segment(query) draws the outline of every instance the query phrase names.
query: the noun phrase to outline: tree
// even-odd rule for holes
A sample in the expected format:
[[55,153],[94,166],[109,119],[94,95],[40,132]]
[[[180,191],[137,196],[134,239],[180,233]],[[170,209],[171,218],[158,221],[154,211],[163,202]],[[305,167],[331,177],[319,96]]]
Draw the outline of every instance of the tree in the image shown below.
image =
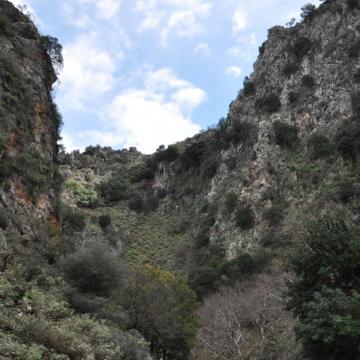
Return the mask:
[[56,71],[58,71],[62,68],[63,64],[62,45],[59,43],[57,38],[50,36],[43,36],[42,39],[43,46],[47,53]]
[[132,322],[132,326],[140,332],[151,344],[151,349],[153,354],[156,359],[186,359],[194,343],[196,332],[198,322],[196,312],[198,306],[194,292],[188,287],[185,281],[169,272],[148,265],[141,269],[137,268],[130,272],[124,292],[124,307],[128,309]]
[[301,8],[301,15],[300,15],[303,20],[309,18],[311,18],[314,14],[314,12],[316,8],[316,6],[310,3],[309,3],[305,5]]
[[360,357],[360,292],[360,231],[359,226],[344,220],[345,216],[340,213],[333,215],[326,215],[309,223],[307,227],[307,233],[302,243],[289,259],[290,269],[295,273],[295,279],[288,284],[288,306],[300,320],[296,329],[297,334],[302,341],[304,353],[311,360],[352,360]]

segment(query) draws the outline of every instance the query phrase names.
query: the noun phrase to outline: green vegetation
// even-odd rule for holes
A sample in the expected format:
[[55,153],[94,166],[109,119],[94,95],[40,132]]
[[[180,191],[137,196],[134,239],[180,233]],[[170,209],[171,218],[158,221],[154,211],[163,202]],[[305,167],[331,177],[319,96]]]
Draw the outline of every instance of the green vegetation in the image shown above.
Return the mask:
[[120,273],[121,265],[115,255],[111,253],[105,245],[100,243],[91,243],[84,247],[80,248],[80,249],[64,258],[61,262],[61,268],[67,281],[81,292],[99,295],[106,295],[117,288],[121,279],[120,278]]
[[309,3],[305,5],[301,8],[301,18],[304,19],[311,19],[313,16],[316,9],[316,6],[313,4]]
[[99,188],[101,194],[104,198],[106,202],[117,202],[121,200],[125,200],[129,198],[129,184],[127,180],[119,175],[117,175],[108,180],[107,182],[100,184]]
[[312,90],[315,86],[316,83],[315,82],[314,78],[310,75],[304,75],[302,78],[302,86],[305,88]]
[[255,108],[258,110],[264,111],[270,113],[274,113],[278,111],[281,107],[281,103],[278,95],[274,93],[272,93],[268,95],[256,100],[255,104]]
[[323,159],[324,159],[328,158],[334,154],[335,150],[335,149],[333,145],[328,137],[320,133],[313,133],[309,138],[307,144],[309,155],[312,160]]
[[289,78],[292,75],[298,72],[299,68],[299,66],[294,62],[293,61],[289,61],[284,67],[283,72],[284,75]]
[[347,0],[348,8],[349,6],[350,10],[352,10],[359,7],[360,6],[359,1],[360,0]]
[[256,88],[254,83],[247,77],[245,77],[243,85],[243,92],[244,96],[249,97],[247,96],[252,96],[256,94]]
[[306,55],[312,50],[313,46],[313,42],[309,38],[305,37],[300,37],[295,41],[293,49],[294,54],[299,62],[301,62]]
[[360,341],[360,312],[360,288],[357,280],[359,273],[358,264],[360,260],[360,232],[358,226],[352,223],[341,214],[326,215],[307,224],[307,232],[304,240],[289,259],[290,269],[295,272],[296,277],[288,286],[289,307],[300,320],[296,329],[298,337],[302,340],[304,354],[308,359],[321,360],[354,359],[360,357],[360,350],[358,345]]
[[235,217],[236,219],[236,225],[240,227],[243,230],[248,230],[252,228],[255,224],[255,215],[250,205],[249,205],[243,204],[245,205],[240,205],[236,211]]
[[124,306],[128,309],[134,327],[141,332],[150,343],[152,352],[156,358],[163,356],[166,358],[183,359],[187,358],[195,340],[196,331],[198,324],[196,312],[198,306],[195,295],[182,278],[175,276],[171,273],[155,267],[146,266],[140,269],[134,269],[125,285],[124,294]]
[[102,229],[105,229],[111,225],[112,221],[110,216],[106,214],[102,214],[104,215],[99,216],[98,221],[99,224]]
[[62,227],[64,232],[70,234],[73,232],[82,232],[84,229],[86,225],[86,220],[85,216],[83,212],[75,208],[68,207],[64,207],[62,210]]
[[350,45],[348,49],[348,54],[351,59],[355,59],[359,58],[360,52],[360,41],[358,38],[357,40],[353,40],[355,41],[351,44]]
[[96,190],[92,187],[75,180],[69,180],[65,182],[65,187],[71,190],[75,196],[77,201],[77,204],[81,207],[85,207],[92,208],[96,206],[97,205],[98,197]]
[[144,199],[142,195],[138,193],[137,193],[133,195],[128,202],[128,205],[130,209],[138,213],[142,212],[144,209],[145,204],[144,203]]
[[348,121],[341,126],[338,130],[335,140],[336,145],[339,152],[344,159],[352,160],[354,163],[360,151],[360,127],[357,121]]
[[275,121],[277,122],[274,122],[273,127],[275,133],[275,137],[276,143],[282,147],[282,148],[293,149],[297,144],[298,140],[296,127],[279,121]]
[[226,193],[224,203],[225,210],[227,214],[231,215],[234,211],[238,203],[238,198],[237,194],[233,192],[228,192],[230,193]]

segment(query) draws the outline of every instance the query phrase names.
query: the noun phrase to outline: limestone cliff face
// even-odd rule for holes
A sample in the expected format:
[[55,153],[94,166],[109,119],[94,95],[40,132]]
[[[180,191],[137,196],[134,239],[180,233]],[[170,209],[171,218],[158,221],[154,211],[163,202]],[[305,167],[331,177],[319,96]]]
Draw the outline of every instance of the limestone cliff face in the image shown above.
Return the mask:
[[[52,100],[51,93],[53,84],[56,80],[56,76],[51,60],[47,51],[47,38],[40,35],[33,23],[8,1],[2,0],[0,4],[0,133],[0,207],[12,226],[16,226],[22,235],[29,237],[33,236],[40,224],[50,220],[56,228],[56,220],[54,208],[56,196],[55,192],[58,133],[61,119]],[[0,229],[0,238],[4,237],[3,233],[4,229]]]

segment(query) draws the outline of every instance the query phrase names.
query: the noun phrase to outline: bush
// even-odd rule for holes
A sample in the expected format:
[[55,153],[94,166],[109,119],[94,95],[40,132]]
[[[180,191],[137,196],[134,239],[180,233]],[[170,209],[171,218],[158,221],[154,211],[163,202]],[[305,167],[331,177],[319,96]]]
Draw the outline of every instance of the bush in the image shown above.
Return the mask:
[[248,77],[245,77],[243,85],[243,92],[244,96],[251,96],[255,94],[256,93],[256,89],[254,83],[251,81],[250,81]]
[[183,168],[186,170],[188,170],[199,167],[206,147],[206,145],[204,141],[199,141],[201,142],[196,142],[188,146],[183,153],[180,158],[181,163]]
[[133,182],[137,183],[142,181],[143,180],[149,181],[153,180],[155,176],[155,172],[153,168],[149,166],[147,166],[144,168],[139,170],[133,179]]
[[284,148],[293,149],[296,144],[298,139],[297,136],[297,131],[295,127],[279,121],[275,121],[277,122],[274,122],[273,127],[275,134],[275,139],[277,144]]
[[352,92],[351,99],[352,110],[353,112],[355,117],[358,117],[360,120],[360,91],[358,91],[353,93]]
[[110,226],[112,221],[110,216],[106,214],[99,216],[98,221],[99,224],[102,229],[106,229],[109,225]]
[[356,83],[360,83],[360,69],[358,69],[354,74],[354,80]]
[[309,75],[306,75],[302,77],[302,86],[309,89],[313,89],[315,85],[315,81],[313,77]]
[[159,148],[155,154],[155,160],[159,162],[165,161],[166,162],[170,163],[177,159],[179,156],[179,152],[178,148],[174,145],[169,145],[166,150],[164,146],[159,147]]
[[294,54],[298,60],[298,61],[302,61],[302,60],[311,50],[313,46],[313,43],[309,38],[305,37],[301,37],[297,39],[294,44]]
[[284,217],[284,210],[282,205],[280,204],[274,204],[269,208],[264,210],[263,216],[266,221],[268,221],[271,226],[278,226],[282,221]]
[[6,229],[9,225],[9,214],[7,210],[2,208],[0,208],[0,228],[2,229]]
[[344,203],[349,203],[352,199],[357,198],[360,196],[360,187],[358,183],[357,183],[355,179],[347,179],[347,180],[339,182],[337,185],[337,195],[340,200]]
[[348,53],[349,57],[353,59],[357,59],[359,57],[360,53],[360,39],[356,40],[349,46]]
[[335,143],[336,141],[336,146],[339,152],[344,159],[355,161],[358,153],[360,152],[360,127],[357,121],[351,121],[346,123],[340,127],[336,136]]
[[232,214],[236,207],[238,202],[238,198],[236,193],[232,192],[230,192],[225,195],[224,205],[227,213],[228,214]]
[[153,194],[148,194],[146,197],[145,203],[144,207],[149,211],[154,211],[158,208],[159,204],[159,200],[158,197]]
[[81,183],[81,182],[74,180],[69,180],[65,182],[65,184],[66,188],[71,189],[76,198],[78,206],[82,207],[86,207],[93,208],[97,203],[98,199],[96,190],[90,186]]
[[227,135],[229,140],[234,144],[244,144],[245,146],[250,147],[256,142],[257,136],[257,129],[256,125],[250,122],[246,121],[234,121],[228,131]]
[[295,104],[297,102],[299,95],[295,92],[289,92],[288,96],[288,100],[290,104]]
[[203,180],[210,179],[214,177],[218,169],[219,165],[218,158],[217,160],[216,156],[211,156],[203,162],[201,169],[201,176]]
[[260,250],[252,256],[247,253],[243,253],[233,260],[227,262],[223,264],[220,268],[219,272],[222,276],[226,276],[230,281],[230,283],[240,280],[244,280],[245,278],[262,271],[264,267],[268,262],[270,257],[268,253],[264,250]]
[[128,205],[130,209],[138,213],[142,212],[144,209],[144,200],[142,195],[138,194],[134,194],[128,202]]
[[68,233],[77,232],[82,232],[84,229],[86,225],[86,219],[84,213],[74,208],[66,207],[68,208],[64,208],[63,212],[62,221],[62,227],[64,231],[64,232]]
[[213,267],[209,266],[205,266],[203,267],[197,268],[191,271],[189,275],[189,284],[191,288],[195,291],[199,298],[203,298],[206,295],[216,290],[218,285],[219,276],[217,272]]
[[358,280],[359,272],[358,266],[360,259],[360,229],[346,215],[339,213],[325,215],[307,224],[303,240],[298,246],[289,259],[290,270],[295,274],[295,278],[288,285],[288,306],[299,320],[296,330],[298,337],[302,340],[304,355],[311,360],[336,360],[340,359],[349,360],[360,358],[360,330],[360,293],[360,288]]
[[107,295],[113,290],[118,287],[120,279],[120,264],[116,257],[104,244],[96,243],[91,243],[84,247],[83,247],[76,252],[62,259],[60,266],[64,274],[65,279],[72,285],[76,287],[81,293],[89,293],[97,295]]
[[347,4],[350,10],[352,10],[360,6],[359,1],[360,0],[347,0]]
[[0,14],[0,33],[5,35],[9,35],[11,31],[11,24],[7,18],[4,15]]
[[156,195],[157,193],[157,198],[160,199],[164,199],[167,195],[167,189],[165,188],[160,188],[159,190],[158,188]]
[[313,133],[309,138],[307,144],[309,154],[311,159],[315,160],[317,159],[330,157],[334,152],[334,147],[328,137],[319,133]]
[[123,178],[119,176],[113,176],[108,182],[100,184],[100,190],[101,194],[107,202],[116,202],[121,200],[125,200],[129,198],[129,185],[127,181]]
[[255,224],[255,215],[253,211],[250,206],[251,205],[244,205],[240,207],[239,207],[236,212],[236,225],[240,227],[243,230],[248,230],[252,228]]
[[287,77],[289,77],[294,74],[299,70],[299,66],[294,62],[288,62],[285,66],[283,70],[283,74]]
[[265,111],[269,113],[273,113],[278,111],[281,107],[281,103],[278,95],[274,93],[272,93],[260,99],[257,99],[255,103],[255,108],[259,110]]
[[316,6],[310,3],[309,3],[305,5],[301,8],[301,15],[300,15],[303,20],[306,19],[311,19],[313,17]]

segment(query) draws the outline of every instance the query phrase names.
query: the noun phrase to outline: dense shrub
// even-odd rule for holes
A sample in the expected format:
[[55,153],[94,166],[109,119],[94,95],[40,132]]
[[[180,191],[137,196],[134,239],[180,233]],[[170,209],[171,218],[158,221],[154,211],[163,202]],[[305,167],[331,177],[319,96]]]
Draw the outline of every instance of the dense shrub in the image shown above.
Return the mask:
[[269,208],[264,210],[263,216],[266,221],[268,221],[271,226],[278,226],[282,221],[284,217],[284,205],[280,204],[274,204]]
[[9,35],[11,31],[11,24],[8,19],[4,15],[0,14],[0,34]]
[[321,158],[327,158],[333,154],[335,149],[333,145],[328,137],[322,134],[318,133],[313,133],[309,138],[307,142],[308,151],[311,159],[315,160]]
[[204,142],[200,141],[201,142],[196,142],[188,146],[182,154],[180,158],[181,163],[183,168],[186,170],[199,167],[201,163],[202,157],[204,153],[206,146]]
[[256,100],[255,104],[255,108],[259,110],[265,111],[269,113],[273,113],[278,111],[281,107],[281,103],[278,95],[274,93],[272,93],[262,98]]
[[156,193],[159,200],[160,199],[164,199],[167,195],[167,189],[165,188],[161,188],[159,189],[158,189]]
[[357,121],[349,121],[344,124],[340,127],[335,138],[337,149],[344,159],[355,161],[357,156],[360,151],[360,127]]
[[349,57],[353,59],[357,59],[359,57],[360,53],[360,39],[356,40],[349,46],[348,52],[349,56]]
[[336,190],[339,200],[343,202],[343,203],[347,203],[353,199],[356,198],[360,197],[360,188],[359,183],[357,183],[355,179],[349,179],[342,181],[340,181],[337,185],[337,190]]
[[296,330],[298,336],[302,343],[305,357],[311,360],[336,360],[340,359],[349,360],[360,358],[360,311],[360,298],[359,269],[358,265],[360,260],[360,231],[357,225],[353,224],[349,218],[339,213],[326,215],[307,224],[303,241],[299,243],[298,248],[293,253],[289,260],[290,270],[294,271],[295,277],[288,285],[288,306],[299,320]]
[[315,85],[315,81],[313,77],[309,75],[304,75],[302,78],[302,86],[309,89],[313,89]]
[[289,61],[284,67],[283,72],[286,77],[289,77],[294,74],[299,70],[299,66],[294,62]]
[[313,17],[316,6],[310,3],[309,3],[305,5],[301,8],[301,15],[300,15],[302,19],[309,19]]
[[1,208],[0,209],[0,228],[5,229],[9,226],[9,215],[8,211],[5,210],[7,209]]
[[92,208],[96,206],[98,198],[96,190],[92,187],[88,185],[75,180],[69,180],[65,182],[65,184],[66,188],[70,189],[72,191],[76,198],[78,206],[83,207],[87,207]]
[[63,64],[62,45],[59,43],[57,38],[50,36],[42,36],[41,39],[42,44],[44,48],[44,49],[49,57],[49,59],[55,70],[58,71],[62,68]]
[[240,227],[243,230],[247,230],[252,228],[255,224],[255,215],[253,211],[250,206],[251,205],[242,205],[237,209],[236,214],[236,225]]
[[100,190],[101,194],[107,202],[114,202],[128,199],[129,195],[129,185],[127,181],[123,178],[119,176],[114,176],[108,181],[104,183],[100,184]]
[[219,164],[218,160],[216,156],[211,156],[204,161],[201,167],[201,175],[202,179],[206,180],[207,179],[211,179],[216,173],[218,169],[219,165]]
[[288,96],[288,100],[290,104],[295,104],[297,102],[299,95],[295,92],[289,92]]
[[259,55],[262,56],[264,55],[266,48],[266,42],[262,42],[264,43],[259,47]]
[[360,6],[359,1],[360,0],[347,0],[348,7],[352,10]]
[[129,199],[128,204],[129,208],[134,211],[138,213],[142,212],[144,209],[144,199],[142,195],[138,193],[136,193]]
[[228,214],[232,214],[236,207],[238,202],[238,198],[236,193],[232,192],[229,192],[225,194],[224,206],[227,213]]
[[245,77],[243,85],[243,92],[244,96],[251,96],[255,94],[256,92],[255,84],[247,77]]
[[104,244],[98,243],[91,243],[80,249],[62,260],[60,265],[66,280],[75,287],[82,293],[90,293],[98,295],[107,295],[119,285],[120,277],[120,264],[116,257]]
[[296,144],[298,139],[297,136],[297,131],[295,127],[296,126],[290,125],[279,121],[275,121],[277,122],[274,122],[273,127],[275,134],[275,139],[277,144],[284,148],[293,149]]
[[355,116],[359,118],[360,120],[360,91],[359,91],[352,93],[351,98],[352,110]]
[[63,210],[62,219],[62,225],[63,231],[67,233],[78,232],[82,232],[84,229],[86,225],[86,220],[85,216],[82,211],[80,211],[74,208],[69,207],[65,207]]
[[301,37],[297,39],[294,44],[294,50],[293,50],[295,55],[299,62],[300,61],[312,50],[313,44],[311,40],[309,38],[305,37]]
[[159,204],[159,200],[158,197],[151,193],[147,195],[145,201],[144,208],[149,211],[154,211],[158,208]]
[[155,154],[155,160],[161,162],[159,161],[164,161],[170,163],[172,162],[179,157],[179,152],[178,148],[174,145],[169,145],[166,150],[164,146],[160,146],[157,150]]
[[360,69],[358,69],[354,74],[354,80],[356,83],[360,83]]
[[102,229],[106,229],[109,225],[110,226],[112,221],[110,216],[106,214],[104,214],[99,216],[98,221],[99,224]]
[[264,250],[261,250],[256,252],[253,256],[247,253],[243,253],[238,256],[233,260],[226,262],[220,267],[219,272],[222,276],[226,276],[229,281],[227,283],[235,281],[242,280],[249,276],[262,271],[264,267],[268,262],[269,258],[269,254]]
[[213,267],[209,266],[205,266],[200,268],[197,268],[190,272],[189,277],[189,284],[199,297],[202,298],[206,295],[216,290],[219,284],[217,283],[219,279],[219,275],[217,271]]
[[242,144],[246,146],[250,147],[256,142],[258,131],[256,125],[250,122],[246,121],[234,121],[231,126],[228,130],[227,136],[227,140],[231,142],[235,145],[236,144]]

